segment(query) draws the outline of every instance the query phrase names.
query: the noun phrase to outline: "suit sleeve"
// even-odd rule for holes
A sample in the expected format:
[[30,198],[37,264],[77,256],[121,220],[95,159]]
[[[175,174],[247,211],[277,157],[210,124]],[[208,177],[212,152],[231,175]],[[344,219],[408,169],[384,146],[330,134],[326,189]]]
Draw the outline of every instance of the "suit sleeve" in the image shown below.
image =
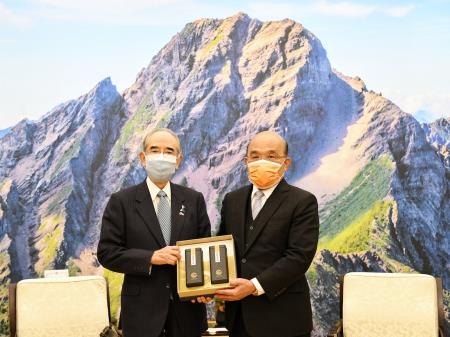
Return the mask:
[[103,217],[99,243],[97,251],[97,257],[102,266],[115,272],[128,274],[141,275],[149,275],[150,266],[150,262],[153,254],[153,250],[135,249],[126,247],[126,239],[125,216],[123,206],[121,201],[117,195],[113,194],[110,199],[105,209]]
[[206,204],[202,193],[199,193],[199,196],[197,200],[197,205],[198,227],[198,237],[201,238],[206,237],[210,237],[211,235],[211,226],[209,218],[207,212]]
[[288,238],[288,244],[284,256],[269,268],[262,272],[256,277],[269,299],[273,299],[283,292],[287,288],[299,279],[306,273],[314,257],[317,247],[319,232],[318,204],[316,199],[312,194],[307,199],[299,203],[294,212],[293,218]]

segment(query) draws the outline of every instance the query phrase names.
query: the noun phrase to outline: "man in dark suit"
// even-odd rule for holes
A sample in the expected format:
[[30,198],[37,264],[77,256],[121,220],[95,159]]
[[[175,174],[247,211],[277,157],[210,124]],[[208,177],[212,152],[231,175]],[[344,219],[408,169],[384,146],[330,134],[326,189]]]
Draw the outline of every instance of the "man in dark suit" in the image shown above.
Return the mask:
[[113,194],[110,199],[104,212],[97,254],[99,262],[107,269],[125,274],[121,296],[121,322],[125,337],[199,337],[207,328],[205,304],[186,302],[181,302],[177,293],[176,278],[176,264],[180,257],[179,249],[175,244],[177,240],[184,240],[210,236],[210,224],[203,195],[195,190],[169,182],[182,160],[180,142],[175,133],[167,129],[158,129],[145,136],[143,144],[143,150],[140,154],[141,163],[146,169],[148,176],[144,182]]
[[286,141],[276,133],[267,131],[256,135],[249,144],[245,160],[251,185],[242,188],[227,194],[223,200],[219,235],[232,234],[235,240],[239,278],[231,285],[235,288],[216,291],[216,297],[226,301],[225,307],[227,327],[233,337],[280,337],[309,336],[312,329],[312,316],[308,283],[305,274],[311,263],[316,251],[319,231],[318,205],[314,195],[306,191],[288,184],[283,177],[291,162]]

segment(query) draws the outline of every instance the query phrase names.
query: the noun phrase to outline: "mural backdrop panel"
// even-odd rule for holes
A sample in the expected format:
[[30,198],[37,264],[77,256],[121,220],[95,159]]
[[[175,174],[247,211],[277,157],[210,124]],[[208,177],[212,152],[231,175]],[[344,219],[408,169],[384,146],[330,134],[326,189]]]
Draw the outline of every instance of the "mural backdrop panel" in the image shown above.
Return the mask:
[[68,267],[72,274],[104,274],[110,279],[114,316],[118,309],[121,276],[102,269],[95,257],[102,213],[111,193],[142,181],[146,175],[137,158],[143,134],[156,127],[169,127],[180,135],[185,159],[174,180],[204,193],[213,227],[217,229],[221,202],[225,193],[248,183],[243,158],[248,140],[261,130],[276,130],[288,140],[293,164],[287,176],[288,182],[316,193],[320,203],[321,233],[318,252],[307,275],[312,289],[312,297],[317,335],[322,335],[338,317],[338,275],[351,271],[420,272],[441,276],[446,290],[445,301],[448,306],[450,283],[450,160],[449,156],[450,118],[438,120],[429,124],[421,124],[382,95],[367,89],[362,79],[349,77],[333,69],[318,38],[298,23],[290,20],[264,22],[239,14],[223,20],[205,19],[189,23],[165,46],[137,76],[135,83],[121,94],[107,77],[85,95],[61,104],[37,121],[24,120],[2,134],[0,140],[0,266],[1,330],[7,332],[7,285],[20,279],[42,276],[45,269]]

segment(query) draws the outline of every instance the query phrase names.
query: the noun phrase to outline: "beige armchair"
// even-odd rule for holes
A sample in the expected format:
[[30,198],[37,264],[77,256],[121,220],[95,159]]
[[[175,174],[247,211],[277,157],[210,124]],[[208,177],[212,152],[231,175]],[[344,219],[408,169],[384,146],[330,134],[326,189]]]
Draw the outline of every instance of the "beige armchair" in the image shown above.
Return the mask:
[[10,337],[98,337],[104,328],[108,326],[110,321],[108,288],[106,280],[99,276],[80,276],[78,277],[52,278],[31,279],[23,280],[15,284],[11,284],[9,290],[9,299],[10,309],[9,313],[10,325]]
[[341,319],[328,337],[445,337],[446,324],[443,311],[442,290],[442,284],[441,279],[422,274],[354,272],[346,274],[341,282],[341,292],[340,296],[341,308]]

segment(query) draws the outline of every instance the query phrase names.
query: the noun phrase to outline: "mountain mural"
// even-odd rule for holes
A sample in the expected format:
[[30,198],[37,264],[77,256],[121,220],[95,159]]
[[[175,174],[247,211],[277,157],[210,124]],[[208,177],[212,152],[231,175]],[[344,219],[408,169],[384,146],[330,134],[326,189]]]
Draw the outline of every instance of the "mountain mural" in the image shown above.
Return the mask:
[[0,139],[0,332],[7,333],[7,284],[23,279],[42,276],[45,269],[68,268],[71,274],[103,274],[109,279],[112,290],[113,315],[117,313],[121,276],[102,269],[95,257],[102,213],[111,193],[142,181],[146,175],[137,158],[143,134],[156,127],[169,127],[180,135],[185,160],[173,180],[204,192],[212,225],[217,229],[221,202],[225,193],[248,183],[243,159],[248,141],[259,131],[270,129],[279,132],[289,143],[293,164],[287,175],[288,182],[316,193],[320,203],[321,233],[318,252],[307,275],[311,286],[316,336],[323,336],[338,317],[338,276],[351,271],[415,272],[429,273],[443,278],[447,308],[450,298],[450,119],[441,119],[429,124],[421,124],[382,95],[368,89],[360,78],[351,78],[333,69],[318,38],[300,24],[291,20],[263,22],[240,13],[225,19],[202,19],[187,24],[138,74],[135,83],[120,94],[108,78],[100,82],[87,94],[56,107],[37,121],[24,120],[3,132]]

